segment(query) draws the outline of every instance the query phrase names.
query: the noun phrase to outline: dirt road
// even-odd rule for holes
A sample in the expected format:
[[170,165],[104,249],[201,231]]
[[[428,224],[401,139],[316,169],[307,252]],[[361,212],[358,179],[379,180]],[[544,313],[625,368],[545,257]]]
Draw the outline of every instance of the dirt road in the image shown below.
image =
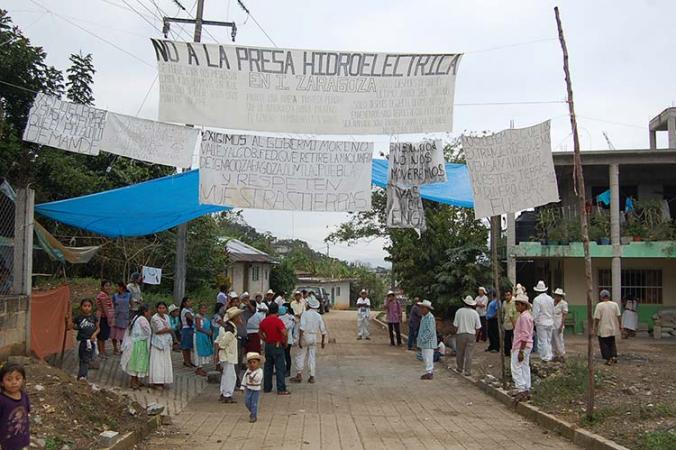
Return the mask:
[[384,331],[376,323],[371,323],[372,341],[356,341],[356,312],[334,311],[324,316],[331,336],[336,342],[319,351],[317,384],[290,384],[291,396],[281,397],[273,393],[262,394],[257,424],[249,424],[241,393],[236,394],[237,404],[227,405],[218,402],[217,385],[211,385],[174,418],[174,425],[151,438],[146,445],[149,449],[190,448],[201,449],[347,449],[560,449],[577,448],[573,444],[526,421],[438,364],[434,381],[421,381],[422,363],[416,360],[413,352],[390,346]]

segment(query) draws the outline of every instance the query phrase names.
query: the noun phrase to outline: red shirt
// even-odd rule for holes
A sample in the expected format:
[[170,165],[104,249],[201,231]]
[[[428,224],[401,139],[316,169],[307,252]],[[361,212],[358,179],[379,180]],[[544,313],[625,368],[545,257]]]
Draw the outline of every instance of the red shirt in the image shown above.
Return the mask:
[[261,333],[265,333],[266,337],[265,342],[269,344],[283,343],[284,344],[286,343],[286,339],[284,336],[285,326],[282,320],[276,315],[272,316],[268,316],[260,322],[259,330]]

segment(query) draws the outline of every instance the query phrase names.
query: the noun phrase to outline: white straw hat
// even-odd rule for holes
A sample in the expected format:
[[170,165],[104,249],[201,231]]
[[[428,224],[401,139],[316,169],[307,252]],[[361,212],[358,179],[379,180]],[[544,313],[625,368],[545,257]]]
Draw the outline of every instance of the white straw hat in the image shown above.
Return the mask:
[[472,298],[472,297],[468,295],[463,300],[464,303],[470,306],[476,306],[476,300]]
[[560,288],[557,288],[553,293],[553,295],[558,295],[564,297],[566,296],[565,292]]
[[545,292],[549,289],[548,288],[545,284],[544,281],[540,280],[537,284],[538,285],[533,288],[536,292]]
[[431,310],[435,310],[434,309],[430,301],[428,300],[424,300],[422,301],[417,303],[417,305],[425,307]]

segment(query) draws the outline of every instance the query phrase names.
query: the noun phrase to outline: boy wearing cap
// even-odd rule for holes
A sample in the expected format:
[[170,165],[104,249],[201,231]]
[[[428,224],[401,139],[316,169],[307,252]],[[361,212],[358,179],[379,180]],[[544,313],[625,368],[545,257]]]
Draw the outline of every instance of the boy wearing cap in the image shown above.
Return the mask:
[[457,329],[456,340],[456,372],[463,373],[467,376],[471,376],[472,359],[473,351],[476,339],[476,333],[480,331],[482,327],[479,315],[475,309],[477,301],[468,295],[463,300],[464,305],[456,312],[453,325]]
[[360,296],[357,300],[356,304],[357,308],[357,317],[358,335],[357,339],[360,340],[363,338],[370,341],[368,326],[369,326],[370,312],[370,300],[367,296],[367,291],[361,289]]
[[219,328],[219,332],[215,344],[215,348],[217,351],[216,362],[221,364],[222,371],[220,389],[221,396],[220,400],[225,403],[237,403],[232,398],[236,385],[237,377],[235,367],[238,363],[238,350],[237,325],[242,321],[241,316],[242,310],[236,307],[231,307],[226,312],[226,321],[224,325]]
[[395,295],[393,291],[388,291],[386,296],[384,308],[386,312],[386,319],[388,326],[391,347],[395,345],[394,335],[396,334],[397,346],[401,346],[401,335],[400,326],[402,318],[402,309],[401,304]]
[[554,357],[553,361],[563,361],[565,356],[565,345],[564,340],[565,322],[568,312],[568,305],[564,298],[566,294],[561,288],[557,288],[553,293],[554,297],[554,326],[552,336],[552,349]]
[[250,413],[249,422],[252,423],[257,421],[258,404],[262,380],[263,380],[263,371],[260,367],[260,363],[262,358],[260,354],[256,352],[250,352],[246,354],[247,365],[247,369],[243,377],[243,383],[245,387],[245,405]]
[[419,378],[422,380],[432,380],[434,368],[434,350],[438,347],[438,342],[436,332],[436,320],[431,312],[433,309],[431,302],[428,300],[424,300],[418,303],[422,315],[417,340],[417,346],[421,351],[422,356],[425,366],[425,373]]
[[617,364],[617,351],[615,337],[621,334],[622,328],[620,321],[621,312],[617,303],[610,301],[610,291],[603,289],[599,295],[600,301],[596,306],[594,313],[594,326],[593,331],[598,337],[601,353],[604,360],[606,360],[606,365]]
[[302,382],[302,373],[305,367],[305,362],[307,358],[309,372],[309,383],[315,383],[317,336],[321,334],[321,349],[325,348],[326,327],[322,318],[318,311],[321,303],[315,298],[311,298],[308,302],[308,309],[301,317],[299,328],[298,350],[296,356],[296,367],[297,375],[289,381],[297,383]]
[[528,297],[518,289],[515,298],[515,307],[519,313],[519,317],[515,325],[511,356],[511,373],[516,390],[511,394],[519,399],[528,397],[531,386],[531,377],[529,361],[533,343],[533,331],[534,325],[533,318],[529,310],[530,307]]

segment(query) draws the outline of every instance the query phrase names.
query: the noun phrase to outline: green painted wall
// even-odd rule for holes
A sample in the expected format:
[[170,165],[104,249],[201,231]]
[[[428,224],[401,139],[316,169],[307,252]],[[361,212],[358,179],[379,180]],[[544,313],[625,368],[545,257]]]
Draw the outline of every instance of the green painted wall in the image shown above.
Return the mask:
[[[521,242],[513,248],[515,256],[520,257],[573,257],[580,258],[584,257],[583,244],[580,242],[573,242],[568,245],[543,245],[538,242]],[[621,246],[622,257],[627,258],[676,258],[676,241],[642,241],[640,242],[633,242]],[[592,258],[612,258],[612,245],[599,245],[594,242],[590,242],[590,251]]]
[[[644,324],[648,324],[649,329],[652,330],[654,325],[652,318],[652,316],[660,310],[664,306],[660,305],[639,305],[639,325]],[[575,314],[575,334],[582,334],[584,331],[584,322],[586,321],[587,307],[583,305],[569,305],[569,313]]]

